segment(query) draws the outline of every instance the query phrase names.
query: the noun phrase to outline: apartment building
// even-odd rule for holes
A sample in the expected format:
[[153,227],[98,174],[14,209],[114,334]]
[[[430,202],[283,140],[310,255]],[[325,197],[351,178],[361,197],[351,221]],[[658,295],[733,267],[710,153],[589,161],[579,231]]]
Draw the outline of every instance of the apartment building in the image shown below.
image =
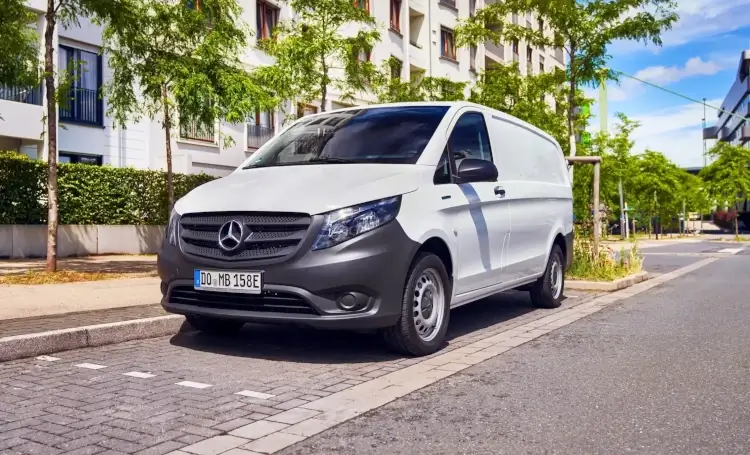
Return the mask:
[[[354,0],[360,7],[368,9],[380,25],[382,38],[369,55],[361,56],[379,65],[393,56],[402,63],[400,73],[393,76],[406,80],[426,76],[449,78],[454,81],[475,82],[479,72],[494,63],[517,61],[523,73],[536,73],[565,65],[562,50],[533,48],[522,42],[481,46],[469,49],[456,48],[454,30],[459,19],[466,18],[483,5],[485,0]],[[165,169],[165,135],[158,120],[143,119],[124,128],[115,128],[107,113],[107,99],[99,96],[101,88],[111,77],[106,55],[101,55],[102,37],[100,28],[83,19],[78,27],[56,29],[57,69],[64,69],[70,60],[84,61],[85,65],[68,95],[71,101],[56,110],[59,118],[58,143],[59,161],[151,169]],[[198,128],[194,125],[182,127],[171,140],[174,171],[184,173],[203,172],[219,176],[226,175],[273,136],[285,122],[285,112],[300,115],[318,112],[321,107],[318,102],[303,106],[289,101],[285,109],[274,112],[258,112],[241,125],[222,122]],[[43,140],[45,107],[43,88],[0,87],[0,149],[21,151],[33,158],[46,159],[47,151]],[[252,41],[269,36],[275,24],[294,17],[287,4],[271,0],[238,0],[243,8],[243,20],[256,30]],[[242,59],[249,67],[271,64],[272,58],[255,48],[253,41]],[[527,14],[513,14],[507,19],[518,24],[545,29],[544,23]],[[29,0],[28,7],[38,13],[37,27],[42,37],[44,0]],[[326,111],[352,105],[340,100],[336,92],[329,94]],[[376,101],[371,94],[363,94],[354,104],[364,104]],[[233,145],[225,147],[220,137],[232,137]],[[44,46],[40,41],[40,54]]]
[[[704,129],[703,134],[704,139],[715,139],[750,148],[750,50],[744,50],[741,54],[735,80],[729,90],[721,106],[721,111],[719,111],[716,125]],[[735,114],[731,116],[728,112]]]

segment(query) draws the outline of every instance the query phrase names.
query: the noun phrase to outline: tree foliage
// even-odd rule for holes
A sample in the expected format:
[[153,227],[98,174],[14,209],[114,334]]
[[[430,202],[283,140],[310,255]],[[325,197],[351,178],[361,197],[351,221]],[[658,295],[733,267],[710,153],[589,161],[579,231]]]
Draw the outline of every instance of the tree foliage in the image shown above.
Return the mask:
[[[465,90],[468,84],[464,82],[453,81],[446,77],[432,77],[420,75],[408,81],[402,80],[400,76],[402,63],[393,57],[384,62],[381,67],[374,74],[372,81],[371,88],[380,103],[412,102],[427,101],[460,101],[465,99]],[[396,73],[400,77],[393,77]]]
[[[297,14],[297,18],[280,22],[275,28],[271,39],[260,40],[259,48],[275,59],[273,65],[259,67],[258,73],[265,86],[283,99],[294,99],[307,103],[316,100],[321,103],[321,111],[325,111],[330,92],[336,91],[340,100],[352,100],[357,94],[368,90],[377,70],[369,56],[380,37],[375,20],[367,10],[360,8],[350,0],[287,0],[291,7]],[[356,28],[355,33],[345,33],[344,28]]]
[[36,15],[27,8],[25,0],[3,0],[0,4],[0,18],[2,18],[0,26],[0,85],[27,87],[35,85],[38,81],[39,75],[39,36],[35,28]]
[[[709,156],[715,160],[701,171],[701,175],[706,182],[709,191],[720,205],[729,204],[731,209],[738,203],[743,202],[750,193],[750,149],[725,142],[719,142],[709,150]],[[735,235],[739,229],[736,216],[734,221]]]
[[[242,9],[235,0],[202,0],[198,2],[179,1],[165,0],[130,0],[133,25],[126,27],[121,18],[108,24],[104,34],[106,51],[113,77],[104,90],[108,97],[109,111],[118,125],[123,126],[144,116],[160,121],[165,132],[168,187],[170,206],[175,202],[172,184],[171,137],[176,126],[191,126],[199,130],[213,131],[213,125],[219,120],[243,124],[251,113],[274,106],[277,101],[256,80],[240,61],[247,45],[249,31],[240,19]],[[224,142],[231,142],[231,138],[225,137]]]
[[[527,42],[534,46],[563,48],[568,56],[568,135],[572,138],[575,133],[575,92],[581,85],[595,85],[604,77],[614,78],[615,74],[605,68],[610,57],[607,51],[608,45],[617,40],[628,40],[661,45],[661,33],[669,29],[678,18],[674,10],[676,3],[671,0],[591,0],[583,2],[570,0],[505,0],[487,5],[456,28],[457,42],[463,46],[490,41],[496,44],[518,40]],[[532,12],[548,27],[527,27],[523,24],[508,23],[506,19],[509,14]]]

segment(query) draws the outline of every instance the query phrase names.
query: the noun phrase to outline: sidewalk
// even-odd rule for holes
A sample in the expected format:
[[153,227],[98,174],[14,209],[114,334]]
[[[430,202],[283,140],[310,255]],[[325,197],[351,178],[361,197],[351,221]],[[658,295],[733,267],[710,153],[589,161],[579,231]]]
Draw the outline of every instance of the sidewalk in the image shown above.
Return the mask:
[[[0,338],[101,324],[118,322],[167,315],[159,304],[161,297],[159,277],[143,277],[143,274],[156,273],[156,256],[101,256],[97,257],[67,258],[59,259],[57,269],[80,272],[124,274],[133,274],[135,278],[122,278],[106,280],[55,284],[21,285],[0,285]],[[25,260],[0,260],[0,276],[44,269],[45,259]]]

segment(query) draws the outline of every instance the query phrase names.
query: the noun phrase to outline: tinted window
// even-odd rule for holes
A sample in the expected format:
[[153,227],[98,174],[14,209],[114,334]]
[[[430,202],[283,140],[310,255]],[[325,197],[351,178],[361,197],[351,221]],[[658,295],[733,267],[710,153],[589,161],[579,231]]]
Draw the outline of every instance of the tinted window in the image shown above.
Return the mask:
[[461,116],[451,133],[448,143],[448,147],[456,162],[457,169],[463,158],[472,158],[492,161],[492,155],[487,131],[483,115],[479,113],[468,113]]
[[266,148],[254,155],[247,167],[256,167],[346,162],[411,163],[416,162],[449,108],[445,106],[418,106],[414,107],[392,107],[336,111],[302,119],[268,144]]
[[440,159],[433,179],[433,183],[437,185],[442,184],[447,184],[452,182],[451,173],[450,162],[448,158],[447,147]]

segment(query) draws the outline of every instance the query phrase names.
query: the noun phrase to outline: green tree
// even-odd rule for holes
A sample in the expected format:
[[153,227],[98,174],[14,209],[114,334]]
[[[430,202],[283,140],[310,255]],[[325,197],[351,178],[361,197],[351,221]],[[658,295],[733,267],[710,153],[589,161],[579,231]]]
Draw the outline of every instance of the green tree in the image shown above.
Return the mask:
[[25,0],[3,0],[0,4],[0,60],[0,85],[19,86],[24,87],[35,86],[39,81],[39,36],[33,27],[37,16],[27,8]]
[[[275,28],[272,39],[260,40],[259,48],[275,59],[275,64],[259,68],[259,75],[264,84],[281,98],[309,102],[317,99],[321,104],[321,111],[325,111],[330,90],[336,90],[342,100],[353,99],[355,95],[368,90],[377,70],[369,58],[373,48],[380,38],[375,20],[366,9],[361,8],[351,0],[288,0],[291,7],[297,14],[297,19],[281,22]],[[356,27],[360,29],[352,36],[343,33],[344,26]]]
[[[725,142],[718,142],[708,153],[714,160],[710,165],[701,170],[701,175],[707,184],[710,193],[721,203],[727,202],[735,206],[743,201],[750,193],[750,149]],[[734,219],[735,235],[739,235],[738,217]]]
[[379,103],[414,102],[423,101],[458,101],[466,99],[464,93],[467,83],[451,81],[448,77],[428,77],[420,76],[408,81],[402,80],[400,76],[401,72],[401,62],[394,58],[390,58],[383,63],[382,68],[375,72],[371,87],[377,98]]
[[[565,79],[565,72],[560,70],[542,74],[525,76],[521,74],[517,62],[507,65],[495,65],[480,74],[476,83],[471,90],[470,101],[496,109],[514,116],[544,130],[557,139],[560,144],[565,144],[565,118],[562,114],[566,100],[565,93],[561,86]],[[549,104],[550,99],[554,101],[556,109]]]
[[[488,41],[496,43],[520,40],[539,47],[551,46],[564,49],[568,57],[568,99],[567,124],[571,155],[576,155],[575,134],[576,100],[576,91],[582,85],[595,85],[603,78],[614,78],[615,74],[605,69],[610,56],[607,52],[608,45],[617,40],[632,40],[661,45],[661,33],[669,29],[678,18],[674,10],[676,4],[671,0],[590,0],[585,2],[566,0],[506,0],[490,4],[478,10],[474,16],[463,22],[456,28],[457,40],[460,46],[473,45]],[[551,31],[542,26],[529,28],[522,24],[507,23],[506,18],[510,13],[533,12]]]
[[633,197],[637,210],[648,217],[649,234],[651,230],[651,223],[654,217],[659,217],[660,226],[666,220],[670,220],[675,215],[681,211],[682,175],[683,171],[659,152],[648,150],[644,154],[638,155],[634,164]]
[[684,172],[683,181],[681,186],[683,191],[682,198],[685,202],[687,212],[699,212],[701,216],[701,225],[702,223],[702,215],[710,210],[712,205],[712,201],[705,182],[698,176]]
[[[131,0],[136,22],[128,28],[114,22],[104,30],[105,47],[113,77],[104,89],[108,97],[109,111],[118,126],[124,127],[129,121],[136,121],[143,116],[160,121],[165,134],[167,189],[170,211],[174,203],[174,194],[171,141],[175,127],[195,129],[205,134],[211,134],[217,121],[242,123],[255,111],[274,107],[277,102],[244,67],[239,58],[246,49],[249,32],[240,19],[241,9],[235,0]],[[224,143],[231,143],[231,138],[223,136]]]
[[18,0],[3,0],[0,5],[0,82],[13,85],[34,86],[42,79],[46,101],[45,124],[45,139],[47,146],[47,203],[48,207],[47,222],[47,254],[46,271],[56,272],[57,264],[58,198],[57,191],[57,112],[58,102],[67,102],[58,96],[58,85],[63,87],[70,82],[70,74],[61,74],[55,72],[55,31],[59,26],[68,27],[79,25],[80,19],[88,19],[98,24],[107,23],[114,20],[133,27],[133,18],[130,12],[130,0],[46,0],[43,14],[45,21],[43,35],[43,59],[39,59],[37,32],[31,27],[36,17],[30,10],[26,10],[26,2]]

